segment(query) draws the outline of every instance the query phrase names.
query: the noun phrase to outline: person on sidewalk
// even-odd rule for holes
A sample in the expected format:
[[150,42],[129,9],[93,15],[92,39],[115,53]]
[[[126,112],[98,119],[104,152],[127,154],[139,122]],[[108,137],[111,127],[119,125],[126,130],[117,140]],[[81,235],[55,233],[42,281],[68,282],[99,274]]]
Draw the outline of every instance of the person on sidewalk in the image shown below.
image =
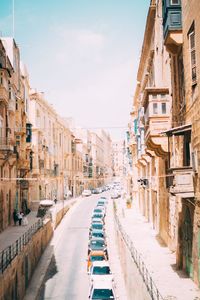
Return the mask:
[[22,224],[23,226],[27,226],[28,224],[28,220],[25,214],[22,218]]
[[14,209],[13,214],[14,225],[16,226],[16,225],[18,221],[18,216],[17,211],[18,210]]
[[18,213],[19,226],[21,226],[23,217],[23,213],[21,212]]

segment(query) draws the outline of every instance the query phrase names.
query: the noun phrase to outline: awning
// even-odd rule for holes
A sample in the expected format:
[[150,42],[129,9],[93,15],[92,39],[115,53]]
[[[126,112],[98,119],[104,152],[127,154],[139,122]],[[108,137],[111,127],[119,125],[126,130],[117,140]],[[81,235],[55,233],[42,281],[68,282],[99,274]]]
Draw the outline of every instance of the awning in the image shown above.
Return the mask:
[[162,132],[162,134],[166,134],[167,136],[178,135],[176,136],[180,135],[184,135],[185,132],[191,131],[192,127],[192,124],[186,124],[188,125],[184,125],[177,127],[172,128],[169,130]]

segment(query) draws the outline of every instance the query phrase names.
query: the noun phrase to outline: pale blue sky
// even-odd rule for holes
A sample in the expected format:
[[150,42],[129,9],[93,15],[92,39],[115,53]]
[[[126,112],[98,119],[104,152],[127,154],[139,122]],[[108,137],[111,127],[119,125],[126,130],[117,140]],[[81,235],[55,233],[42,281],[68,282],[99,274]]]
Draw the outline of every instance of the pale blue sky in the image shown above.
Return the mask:
[[[47,100],[54,105],[59,114],[65,117],[69,116],[74,117],[77,124],[86,127],[125,127],[128,123],[134,90],[138,63],[140,55],[149,0],[125,0],[45,0],[15,0],[15,38],[21,50],[21,58],[28,68],[30,76],[31,86],[45,93]],[[12,0],[0,0],[0,30],[3,36],[12,36]],[[114,138],[119,138],[121,133],[120,128],[109,130]]]

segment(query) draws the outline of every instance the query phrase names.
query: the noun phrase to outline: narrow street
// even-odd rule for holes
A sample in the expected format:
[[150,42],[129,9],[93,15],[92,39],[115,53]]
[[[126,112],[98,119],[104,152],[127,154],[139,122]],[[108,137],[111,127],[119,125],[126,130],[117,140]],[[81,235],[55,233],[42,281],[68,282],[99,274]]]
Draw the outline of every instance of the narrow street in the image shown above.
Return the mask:
[[70,1],[63,0],[55,1],[0,0],[0,300],[200,300],[200,0],[182,0],[102,1],[82,0]]
[[90,223],[90,218],[92,210],[95,204],[95,198],[84,198],[80,203],[71,213],[67,214],[55,233],[51,245],[53,245],[53,253],[52,258],[44,279],[38,298],[39,300],[46,299],[82,299],[80,298],[87,299],[89,287],[89,283],[86,266],[88,238],[88,231]]
[[[89,287],[89,277],[87,273],[87,265],[88,235],[92,212],[97,201],[101,195],[93,195],[90,197],[80,198],[76,204],[70,210],[66,215],[61,223],[55,231],[54,236],[48,248],[50,248],[50,263],[47,267],[45,262],[38,268],[36,268],[33,279],[27,291],[25,299],[35,299],[37,294],[37,300],[54,299],[68,299],[72,300],[81,299],[88,299]],[[117,250],[114,238],[114,228],[112,212],[113,208],[109,193],[105,193],[109,200],[106,221],[106,232],[108,243],[108,247],[111,269],[115,275],[115,280],[117,292],[120,300],[126,300],[125,289],[123,282],[123,277],[120,266],[120,262],[117,254]],[[35,290],[41,280],[41,286],[39,292]],[[47,249],[43,255],[42,261],[49,249]],[[36,286],[34,286],[34,279],[36,282]],[[44,276],[39,276],[44,272]]]

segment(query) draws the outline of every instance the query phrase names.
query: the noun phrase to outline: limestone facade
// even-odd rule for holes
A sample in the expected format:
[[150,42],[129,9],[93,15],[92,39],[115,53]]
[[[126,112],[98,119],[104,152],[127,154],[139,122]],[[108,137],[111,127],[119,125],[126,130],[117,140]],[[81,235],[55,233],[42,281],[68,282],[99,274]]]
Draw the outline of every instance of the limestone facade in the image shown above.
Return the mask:
[[44,94],[30,88],[29,75],[25,66],[20,60],[20,52],[14,39],[12,38],[1,38],[0,41],[0,232],[8,226],[13,224],[13,213],[14,209],[22,211],[26,214],[30,209],[37,209],[40,200],[47,199],[54,199],[63,200],[71,196],[76,196],[80,195],[84,188],[92,188],[103,185],[111,174],[111,162],[110,158],[111,146],[111,140],[109,136],[106,132],[100,133],[93,133],[88,130],[84,130],[85,139],[78,133],[68,120],[60,117],[53,107],[45,100]]
[[200,281],[199,256],[200,243],[199,218],[199,115],[199,93],[200,33],[199,14],[200,4],[198,0],[168,1],[152,0],[149,8],[137,78],[137,82],[131,115],[129,147],[132,153],[133,165],[133,193],[142,213],[157,231],[160,237],[171,250],[176,252],[177,268],[183,269],[198,285]]

